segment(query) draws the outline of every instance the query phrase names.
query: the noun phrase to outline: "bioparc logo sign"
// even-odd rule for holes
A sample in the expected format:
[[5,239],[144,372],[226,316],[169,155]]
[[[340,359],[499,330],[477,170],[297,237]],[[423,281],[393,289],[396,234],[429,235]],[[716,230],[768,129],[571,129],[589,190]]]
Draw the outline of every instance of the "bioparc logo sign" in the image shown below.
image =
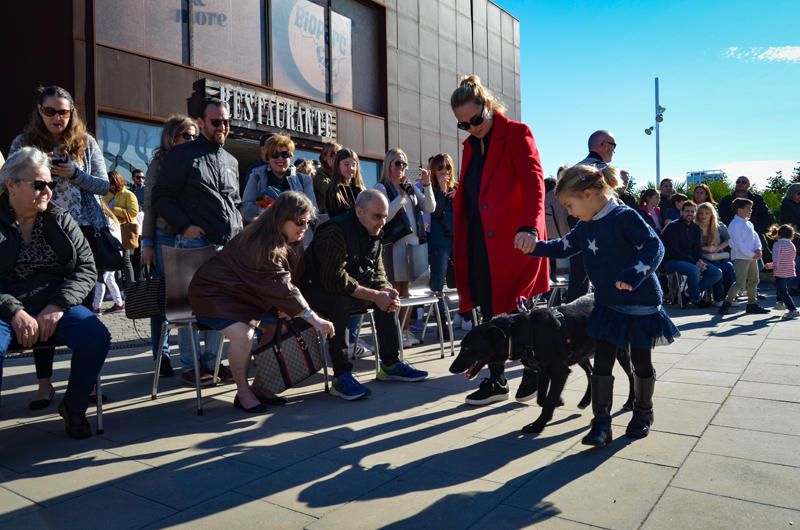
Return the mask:
[[[324,94],[328,91],[325,83],[327,71],[324,11],[323,7],[305,0],[296,0],[290,12],[288,23],[289,44],[293,61],[306,82],[316,90]],[[332,93],[337,104],[348,106],[352,106],[352,78],[351,19],[331,11],[331,57]]]

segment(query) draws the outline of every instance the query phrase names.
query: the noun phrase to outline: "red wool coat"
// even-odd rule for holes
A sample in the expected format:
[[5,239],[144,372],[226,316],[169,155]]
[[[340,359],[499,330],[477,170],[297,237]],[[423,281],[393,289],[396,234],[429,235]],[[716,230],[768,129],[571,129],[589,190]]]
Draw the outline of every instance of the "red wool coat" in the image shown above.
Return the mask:
[[[539,155],[533,136],[527,125],[507,118],[501,114],[495,113],[489,150],[484,166],[479,196],[480,210],[491,274],[492,302],[493,314],[513,312],[520,296],[528,298],[549,291],[548,259],[528,257],[514,247],[514,238],[519,228],[525,226],[537,228],[539,239],[546,239],[544,200],[545,194],[544,177]],[[454,265],[461,312],[468,311],[474,307],[469,286],[469,271],[466,208],[463,186],[459,186],[454,201]],[[463,144],[461,175],[462,182],[472,155],[472,146],[467,139]]]

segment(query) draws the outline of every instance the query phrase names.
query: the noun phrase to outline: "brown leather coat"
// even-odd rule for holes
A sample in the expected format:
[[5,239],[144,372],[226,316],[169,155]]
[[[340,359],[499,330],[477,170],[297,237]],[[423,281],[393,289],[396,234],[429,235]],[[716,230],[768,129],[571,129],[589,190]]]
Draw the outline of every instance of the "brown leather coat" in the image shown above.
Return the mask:
[[309,305],[292,281],[299,282],[302,273],[303,253],[302,242],[291,245],[288,258],[276,263],[267,262],[258,267],[256,263],[256,252],[241,245],[241,238],[235,238],[223,251],[203,265],[194,276],[189,288],[190,303],[195,316],[229,319],[244,322],[259,320],[266,314],[276,315],[278,310],[292,316],[302,313]]

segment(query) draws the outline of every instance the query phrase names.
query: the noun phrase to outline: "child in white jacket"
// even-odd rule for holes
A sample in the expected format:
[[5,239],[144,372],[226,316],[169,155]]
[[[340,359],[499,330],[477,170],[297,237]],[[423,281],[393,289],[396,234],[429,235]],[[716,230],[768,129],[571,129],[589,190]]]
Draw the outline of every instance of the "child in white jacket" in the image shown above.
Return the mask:
[[748,300],[746,314],[766,314],[770,310],[759,306],[757,302],[757,288],[759,281],[758,261],[762,255],[762,247],[760,238],[749,219],[752,212],[753,204],[751,200],[743,198],[735,198],[731,205],[736,214],[728,227],[731,256],[734,265],[736,280],[729,290],[725,300],[719,310],[720,315],[726,314],[740,289],[746,288]]

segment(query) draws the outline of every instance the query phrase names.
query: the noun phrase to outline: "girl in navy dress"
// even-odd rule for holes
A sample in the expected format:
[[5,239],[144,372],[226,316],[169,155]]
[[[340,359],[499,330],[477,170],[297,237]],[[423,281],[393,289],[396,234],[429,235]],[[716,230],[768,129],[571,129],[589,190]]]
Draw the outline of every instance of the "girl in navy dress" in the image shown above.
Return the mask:
[[626,430],[626,435],[636,439],[646,437],[654,420],[652,399],[655,381],[655,374],[651,359],[652,348],[657,345],[670,343],[680,334],[661,306],[662,291],[656,276],[656,270],[664,255],[663,245],[656,234],[634,210],[617,202],[614,190],[619,184],[616,168],[608,167],[601,172],[592,166],[578,165],[567,170],[557,182],[556,197],[579,222],[560,240],[538,241],[530,256],[565,258],[583,252],[587,272],[595,291],[595,305],[587,326],[587,334],[597,340],[594,371],[591,382],[593,415],[590,431],[582,440],[584,445],[603,446],[611,441],[611,411],[614,380],[612,370],[618,348],[629,348],[634,369],[634,388],[635,398],[633,416]]

